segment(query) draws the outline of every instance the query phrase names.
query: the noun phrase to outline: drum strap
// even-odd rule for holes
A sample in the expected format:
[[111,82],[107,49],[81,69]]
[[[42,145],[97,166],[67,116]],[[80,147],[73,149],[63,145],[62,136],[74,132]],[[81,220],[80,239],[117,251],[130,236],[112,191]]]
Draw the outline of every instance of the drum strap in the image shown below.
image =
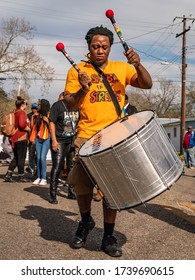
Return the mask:
[[91,62],[90,62],[95,69],[98,73],[99,74],[101,75],[102,79],[103,82],[109,93],[113,103],[114,103],[115,108],[118,116],[120,117],[122,112],[122,111],[119,104],[116,96],[111,86],[106,77],[106,76],[102,70],[97,66]]

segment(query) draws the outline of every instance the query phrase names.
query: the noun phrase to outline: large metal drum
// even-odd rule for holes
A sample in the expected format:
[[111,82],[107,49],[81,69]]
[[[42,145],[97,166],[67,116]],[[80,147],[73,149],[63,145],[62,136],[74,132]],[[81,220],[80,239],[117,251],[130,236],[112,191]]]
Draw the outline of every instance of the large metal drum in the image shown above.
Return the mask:
[[182,174],[183,165],[166,133],[159,123],[158,119],[155,115],[153,111],[143,111],[138,113],[121,119],[101,130],[88,140],[79,150],[79,158],[97,184],[104,196],[105,202],[109,208],[120,210],[133,207],[143,203],[155,197],[171,187]]

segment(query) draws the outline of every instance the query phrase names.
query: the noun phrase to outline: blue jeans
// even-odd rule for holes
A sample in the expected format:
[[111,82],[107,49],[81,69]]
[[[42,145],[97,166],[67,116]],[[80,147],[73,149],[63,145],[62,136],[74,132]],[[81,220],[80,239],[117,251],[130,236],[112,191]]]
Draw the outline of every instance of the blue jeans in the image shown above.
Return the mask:
[[184,148],[184,153],[185,163],[188,168],[191,168],[189,167],[194,166],[195,168],[195,159],[194,155],[195,151],[195,147],[191,147],[193,148]]
[[35,142],[36,148],[37,166],[37,177],[41,179],[46,179],[46,174],[47,164],[46,160],[47,154],[49,150],[50,146],[50,135],[49,138],[45,140],[38,138],[36,138],[36,144]]

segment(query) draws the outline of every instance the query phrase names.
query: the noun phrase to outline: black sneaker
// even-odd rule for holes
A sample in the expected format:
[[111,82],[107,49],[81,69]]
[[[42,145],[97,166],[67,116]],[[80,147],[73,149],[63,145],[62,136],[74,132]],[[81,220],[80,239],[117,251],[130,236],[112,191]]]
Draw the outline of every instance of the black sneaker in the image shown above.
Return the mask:
[[4,177],[4,182],[8,182],[12,183],[16,182],[10,177],[11,178]]
[[21,182],[26,183],[31,181],[23,175],[19,175],[18,178],[18,182]]
[[95,227],[95,223],[92,217],[91,218],[89,222],[84,222],[80,221],[79,224],[78,228],[75,235],[72,243],[73,247],[77,249],[83,247],[86,242],[87,237],[90,231]]
[[101,250],[105,252],[107,254],[112,257],[118,257],[122,256],[122,249],[118,246],[117,241],[117,239],[113,236],[108,236],[104,237],[102,241]]
[[26,167],[25,171],[28,173],[31,173],[31,168],[30,167]]
[[12,178],[13,173],[9,171],[8,171],[4,177],[4,182],[15,182]]
[[33,175],[33,171],[34,173],[33,169],[29,168],[31,167],[26,167],[25,171],[30,175]]

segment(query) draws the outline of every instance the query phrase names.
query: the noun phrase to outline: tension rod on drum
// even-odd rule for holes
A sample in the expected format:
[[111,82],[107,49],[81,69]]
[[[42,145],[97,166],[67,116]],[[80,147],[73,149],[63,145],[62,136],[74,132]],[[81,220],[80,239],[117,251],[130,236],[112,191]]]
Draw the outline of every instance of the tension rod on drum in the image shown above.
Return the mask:
[[[137,136],[140,143],[143,149],[147,155],[153,165],[154,168],[159,176],[159,177],[166,187],[168,190],[169,188],[169,187],[167,183],[161,173],[158,167],[157,167],[155,162],[151,156],[147,148],[139,135],[139,133],[137,133]],[[155,124],[157,124],[156,119],[155,121],[155,117],[153,117]],[[156,132],[154,131],[152,135],[150,133],[150,137]]]
[[122,166],[128,178],[131,182],[134,189],[137,194],[138,197],[143,205],[146,207],[146,206],[143,200],[142,199],[142,198],[138,190],[137,189],[136,185],[134,183],[134,181],[133,181],[131,176],[130,176],[128,171],[126,167],[121,159],[118,155],[118,154],[113,146],[111,147],[114,152],[115,153],[113,153],[118,160]]
[[[116,206],[118,211],[119,211],[121,210],[113,196],[109,190],[104,182],[103,178],[102,177],[99,173],[97,169],[92,160],[92,156],[89,156],[89,160],[94,169],[98,175],[102,183],[107,191],[114,202]],[[88,172],[89,174],[89,171]]]

